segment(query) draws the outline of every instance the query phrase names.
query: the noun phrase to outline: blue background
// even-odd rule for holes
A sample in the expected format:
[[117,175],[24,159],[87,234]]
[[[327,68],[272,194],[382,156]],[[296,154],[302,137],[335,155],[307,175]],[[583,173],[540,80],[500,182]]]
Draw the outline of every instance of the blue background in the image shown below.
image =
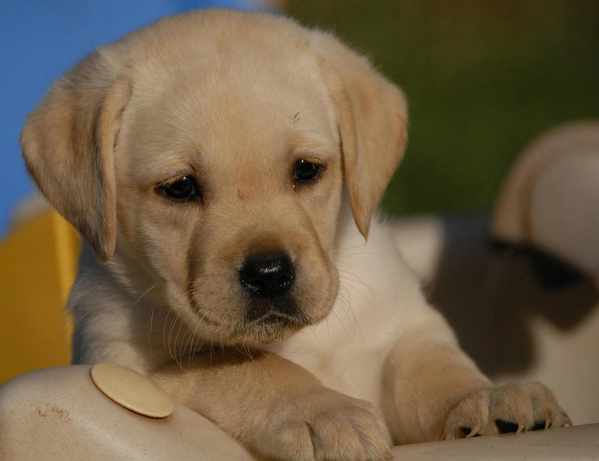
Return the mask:
[[12,2],[4,1],[0,7],[0,239],[6,233],[10,216],[16,205],[35,189],[29,179],[21,156],[18,138],[25,116],[40,101],[52,82],[88,53],[97,47],[114,41],[122,35],[151,22],[162,16],[204,7],[224,6],[249,10],[257,5],[254,0],[79,0],[19,0]]

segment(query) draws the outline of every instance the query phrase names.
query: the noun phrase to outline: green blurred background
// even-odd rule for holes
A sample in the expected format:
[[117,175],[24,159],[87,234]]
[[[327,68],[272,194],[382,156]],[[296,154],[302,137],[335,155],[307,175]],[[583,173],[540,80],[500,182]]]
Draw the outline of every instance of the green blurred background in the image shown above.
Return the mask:
[[471,212],[490,208],[513,159],[526,144],[543,131],[561,122],[599,117],[599,1],[595,0],[326,0],[291,0],[285,7],[286,12],[304,24],[333,30],[350,45],[372,58],[375,66],[405,90],[410,106],[410,139],[405,159],[394,178],[383,201],[383,208],[391,214]]

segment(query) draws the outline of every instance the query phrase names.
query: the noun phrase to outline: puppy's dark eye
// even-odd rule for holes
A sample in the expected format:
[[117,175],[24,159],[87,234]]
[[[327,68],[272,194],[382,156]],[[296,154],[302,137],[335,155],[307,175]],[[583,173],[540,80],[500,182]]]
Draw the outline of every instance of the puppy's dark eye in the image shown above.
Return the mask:
[[305,160],[300,160],[295,163],[294,170],[294,183],[310,183],[316,181],[321,173],[323,169],[322,165]]
[[161,193],[169,198],[181,201],[188,201],[200,196],[199,195],[199,190],[193,178],[185,176],[171,183],[160,188]]

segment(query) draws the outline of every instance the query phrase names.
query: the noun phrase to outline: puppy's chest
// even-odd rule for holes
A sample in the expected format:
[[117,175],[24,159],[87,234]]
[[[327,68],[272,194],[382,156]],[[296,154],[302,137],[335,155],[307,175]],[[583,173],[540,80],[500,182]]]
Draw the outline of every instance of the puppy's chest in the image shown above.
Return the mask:
[[389,305],[382,305],[373,298],[373,304],[358,305],[349,306],[341,294],[332,311],[324,321],[315,327],[308,327],[282,342],[271,344],[267,349],[305,368],[314,375],[326,386],[350,396],[367,400],[378,405],[380,400],[383,364],[398,336],[401,315],[397,309],[391,309]]
[[401,258],[384,228],[379,228],[377,238],[373,238],[365,246],[363,238],[354,232],[346,232],[354,226],[345,226],[335,262],[339,271],[340,285],[339,294],[332,310],[324,321],[314,327],[307,327],[284,341],[269,345],[267,349],[305,368],[313,374],[326,386],[353,397],[363,399],[378,405],[381,397],[383,365],[392,348],[403,332],[425,315],[426,307],[418,282]]

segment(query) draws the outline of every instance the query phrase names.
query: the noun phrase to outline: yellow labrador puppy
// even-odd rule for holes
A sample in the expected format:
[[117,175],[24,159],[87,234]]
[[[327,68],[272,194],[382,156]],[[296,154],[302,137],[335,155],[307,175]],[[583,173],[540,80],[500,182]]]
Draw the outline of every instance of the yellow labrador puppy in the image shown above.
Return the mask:
[[117,362],[150,375],[178,400],[210,419],[259,456],[293,460],[360,460],[388,458],[390,443],[408,443],[563,425],[570,422],[550,392],[539,383],[495,388],[462,351],[446,321],[425,301],[417,281],[395,249],[392,234],[372,215],[402,155],[406,142],[407,107],[401,91],[375,71],[367,60],[351,51],[332,36],[271,15],[216,9],[165,18],[91,54],[54,85],[45,99],[28,118],[20,140],[29,171],[52,204],[79,230],[91,248],[83,252],[79,274],[70,299],[75,312],[74,363]]

